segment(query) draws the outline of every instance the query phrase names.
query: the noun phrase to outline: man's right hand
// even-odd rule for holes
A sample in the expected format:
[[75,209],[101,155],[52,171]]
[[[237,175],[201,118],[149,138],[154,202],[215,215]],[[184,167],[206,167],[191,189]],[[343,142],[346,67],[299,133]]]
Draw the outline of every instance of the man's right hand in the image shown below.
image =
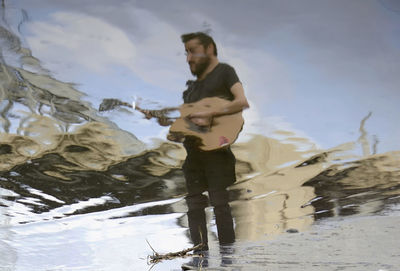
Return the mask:
[[150,110],[146,110],[140,109],[140,112],[144,114],[146,119],[150,119],[154,117],[152,114]]
[[182,143],[183,142],[185,138],[183,134],[184,133],[170,133],[167,135],[167,139],[171,141],[176,142]]

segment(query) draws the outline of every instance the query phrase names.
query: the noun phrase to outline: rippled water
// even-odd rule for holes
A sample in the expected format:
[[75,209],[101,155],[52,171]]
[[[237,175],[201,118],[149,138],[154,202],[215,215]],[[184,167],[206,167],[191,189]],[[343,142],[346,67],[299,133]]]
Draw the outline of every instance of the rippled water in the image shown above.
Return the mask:
[[[164,261],[153,266],[149,265],[147,257],[153,253],[147,242],[160,253],[178,251],[191,246],[187,225],[185,196],[186,190],[181,167],[186,155],[182,145],[169,142],[162,136],[161,128],[145,132],[146,121],[128,109],[122,107],[106,113],[99,112],[97,105],[102,98],[121,98],[117,92],[100,97],[81,86],[57,78],[31,50],[21,29],[26,25],[35,24],[28,10],[37,15],[37,10],[23,1],[16,6],[4,0],[0,28],[0,222],[0,270],[150,270],[180,270],[180,265],[192,259],[186,258]],[[237,159],[237,183],[230,187],[229,192],[237,242],[225,251],[218,247],[215,222],[211,206],[207,209],[208,225],[210,229],[210,256],[206,259],[210,270],[221,268],[228,270],[276,270],[283,268],[292,270],[344,270],[395,270],[398,252],[390,252],[392,258],[381,257],[377,262],[366,256],[371,252],[357,254],[358,242],[364,241],[363,246],[373,246],[372,242],[384,240],[389,249],[396,247],[389,235],[380,235],[381,226],[396,239],[400,233],[392,225],[397,222],[400,199],[400,155],[397,124],[388,118],[388,125],[377,128],[380,135],[369,133],[368,123],[374,114],[354,107],[354,112],[361,117],[355,123],[351,120],[353,140],[344,140],[323,148],[310,138],[286,125],[280,125],[280,118],[268,118],[268,114],[262,113],[263,120],[253,122],[254,113],[245,114],[246,122],[258,127],[269,126],[264,133],[244,128],[241,139],[231,147]],[[338,251],[335,257],[317,246],[320,241],[353,237],[355,243],[326,243]],[[366,226],[375,220],[390,219],[390,224]],[[388,105],[394,101],[387,98],[388,108],[392,116],[400,113]],[[357,236],[358,230],[374,233],[372,237]],[[320,127],[313,126],[317,131],[327,129],[325,120]],[[397,7],[395,3],[384,1],[385,6]],[[126,120],[130,118],[135,119],[127,129]],[[36,23],[37,29],[45,30],[44,24]],[[349,124],[333,127],[338,131]],[[335,224],[338,220],[349,224]],[[335,232],[341,226],[344,230]],[[355,253],[353,257],[345,253]],[[322,109],[320,119],[324,118]]]

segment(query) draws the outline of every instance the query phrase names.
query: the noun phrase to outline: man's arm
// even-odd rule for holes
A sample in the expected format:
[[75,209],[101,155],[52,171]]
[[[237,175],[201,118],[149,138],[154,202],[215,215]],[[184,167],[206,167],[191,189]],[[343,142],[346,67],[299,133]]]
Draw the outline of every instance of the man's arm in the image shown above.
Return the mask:
[[218,111],[213,112],[213,117],[218,116],[237,113],[245,109],[249,108],[249,105],[246,97],[244,91],[242,84],[240,82],[236,82],[230,89],[234,97],[234,99],[228,104],[224,107],[222,108]]
[[192,119],[195,118],[195,124],[197,118],[210,118],[225,115],[233,114],[241,111],[247,108],[249,108],[249,105],[246,97],[244,91],[242,84],[240,82],[236,82],[230,89],[234,97],[234,99],[228,103],[223,107],[216,111],[206,111],[189,114],[191,115],[188,117]]

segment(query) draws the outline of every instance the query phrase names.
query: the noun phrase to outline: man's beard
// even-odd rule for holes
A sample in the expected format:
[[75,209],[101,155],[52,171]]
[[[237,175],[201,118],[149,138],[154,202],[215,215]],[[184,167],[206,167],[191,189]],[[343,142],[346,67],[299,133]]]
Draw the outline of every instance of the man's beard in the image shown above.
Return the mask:
[[207,68],[210,64],[210,57],[206,56],[199,62],[195,64],[194,69],[191,69],[191,72],[194,76],[199,77]]

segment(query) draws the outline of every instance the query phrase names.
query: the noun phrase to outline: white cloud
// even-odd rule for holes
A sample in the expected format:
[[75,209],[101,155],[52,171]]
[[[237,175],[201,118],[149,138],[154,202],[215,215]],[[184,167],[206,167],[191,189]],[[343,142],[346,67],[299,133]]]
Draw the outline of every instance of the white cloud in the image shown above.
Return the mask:
[[49,20],[43,21],[34,21],[28,25],[28,29],[30,34],[27,39],[34,55],[43,61],[46,68],[60,75],[64,75],[61,79],[68,80],[67,74],[72,73],[73,79],[75,72],[82,71],[82,67],[89,71],[104,74],[117,66],[127,68],[137,77],[152,85],[165,89],[181,92],[183,90],[187,69],[180,40],[180,34],[173,27],[157,18],[147,11],[135,8],[131,8],[130,12],[135,22],[130,30],[124,30],[98,17],[76,12],[58,12],[51,15]]
[[[245,142],[252,138],[253,135],[261,135],[272,138],[295,145],[302,150],[309,150],[318,148],[322,148],[319,142],[310,136],[304,131],[293,126],[294,125],[280,116],[271,116],[265,117],[260,112],[259,108],[256,104],[250,103],[250,109],[244,111],[243,115],[245,122],[243,129],[238,139],[238,142]],[[303,139],[301,140],[293,141],[292,139]]]
[[146,33],[135,39],[138,53],[136,60],[134,64],[135,66],[134,70],[137,75],[145,81],[152,84],[168,90],[180,92],[183,90],[185,80],[184,76],[187,68],[185,64],[185,58],[183,54],[183,47],[180,42],[180,33],[173,27],[147,11],[136,8],[132,8],[131,13],[135,20],[135,28],[131,32],[134,36],[136,32]]
[[273,99],[280,98],[289,98],[293,96],[293,91],[295,87],[291,79],[291,75],[284,63],[277,58],[265,51],[255,49],[251,50],[242,49],[232,46],[220,46],[221,50],[221,59],[226,61],[234,67],[238,75],[244,86],[246,92],[251,100],[259,106],[265,105]]
[[69,12],[58,12],[51,15],[50,21],[31,22],[28,26],[30,34],[27,38],[29,44],[35,56],[39,57],[44,63],[47,68],[58,73],[71,72],[75,69],[83,67],[91,71],[102,73],[106,73],[111,65],[121,65],[132,70],[135,69],[133,65],[136,53],[136,48],[129,38],[123,31],[100,19],[82,14]]

